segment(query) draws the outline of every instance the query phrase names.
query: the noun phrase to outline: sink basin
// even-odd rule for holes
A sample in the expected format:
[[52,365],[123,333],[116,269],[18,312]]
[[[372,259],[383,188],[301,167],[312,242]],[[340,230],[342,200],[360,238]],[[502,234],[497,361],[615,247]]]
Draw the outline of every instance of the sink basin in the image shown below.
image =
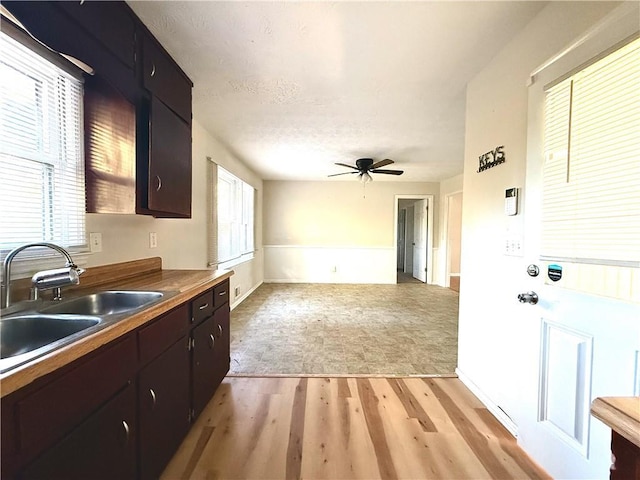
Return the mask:
[[163,292],[147,291],[104,291],[71,299],[42,309],[42,312],[60,314],[73,314],[102,316],[127,313],[160,300],[163,296]]
[[97,318],[86,316],[75,316],[69,317],[57,315],[35,314],[30,314],[3,318],[0,322],[0,358],[5,359],[30,352],[96,325],[101,321]]

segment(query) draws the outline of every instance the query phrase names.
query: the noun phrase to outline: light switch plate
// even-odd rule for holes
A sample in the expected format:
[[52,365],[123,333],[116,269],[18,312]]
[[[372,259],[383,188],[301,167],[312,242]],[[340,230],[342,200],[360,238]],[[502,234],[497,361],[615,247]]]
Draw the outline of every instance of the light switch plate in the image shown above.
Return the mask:
[[157,248],[157,233],[155,232],[150,232],[149,235],[149,248]]

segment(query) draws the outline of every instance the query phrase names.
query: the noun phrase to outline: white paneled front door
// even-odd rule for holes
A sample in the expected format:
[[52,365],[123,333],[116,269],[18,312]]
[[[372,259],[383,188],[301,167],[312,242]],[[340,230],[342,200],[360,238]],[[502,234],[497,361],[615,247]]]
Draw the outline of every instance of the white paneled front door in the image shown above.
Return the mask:
[[[624,273],[617,267],[600,267],[578,260],[558,259],[541,261],[542,206],[544,199],[542,184],[543,175],[542,134],[544,84],[550,81],[539,78],[529,91],[529,123],[526,184],[524,188],[525,255],[521,273],[517,280],[523,294],[537,293],[537,304],[522,303],[515,318],[519,339],[517,364],[520,374],[514,386],[518,391],[518,411],[515,415],[518,428],[518,440],[525,450],[555,478],[577,479],[592,478],[609,478],[611,429],[590,415],[590,405],[594,398],[601,396],[637,396],[640,349],[640,307],[632,302],[616,299],[607,282],[623,282],[622,277],[594,278],[607,272]],[[537,277],[527,274],[527,264],[540,268]],[[600,282],[602,289],[592,287]]]

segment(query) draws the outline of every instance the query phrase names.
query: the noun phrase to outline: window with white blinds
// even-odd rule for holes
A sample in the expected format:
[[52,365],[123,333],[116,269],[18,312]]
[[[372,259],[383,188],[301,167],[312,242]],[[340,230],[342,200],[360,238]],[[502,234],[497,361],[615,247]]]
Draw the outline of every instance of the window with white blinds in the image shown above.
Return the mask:
[[570,259],[592,263],[638,266],[640,259],[640,40],[636,40],[547,89],[545,96],[544,141],[545,154],[542,235],[542,256],[551,259]]
[[6,254],[8,250],[25,243],[47,241],[68,247],[85,245],[85,206],[83,140],[82,83],[80,79],[60,68],[3,32],[0,32],[0,208],[0,253]]
[[210,265],[222,268],[227,268],[246,260],[253,258],[254,250],[254,213],[255,189],[220,166],[213,164],[212,185],[215,185],[215,189],[212,193],[211,223],[212,231]]

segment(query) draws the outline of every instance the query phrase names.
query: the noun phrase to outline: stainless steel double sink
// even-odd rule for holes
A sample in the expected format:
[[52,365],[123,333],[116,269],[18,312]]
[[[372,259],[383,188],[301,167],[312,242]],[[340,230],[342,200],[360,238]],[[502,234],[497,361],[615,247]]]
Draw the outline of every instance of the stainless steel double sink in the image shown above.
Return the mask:
[[32,305],[23,310],[4,315],[0,320],[0,374],[80,339],[120,320],[135,312],[148,307],[175,294],[175,292],[119,290],[109,290],[73,298],[65,301],[51,302],[38,302],[36,307]]

